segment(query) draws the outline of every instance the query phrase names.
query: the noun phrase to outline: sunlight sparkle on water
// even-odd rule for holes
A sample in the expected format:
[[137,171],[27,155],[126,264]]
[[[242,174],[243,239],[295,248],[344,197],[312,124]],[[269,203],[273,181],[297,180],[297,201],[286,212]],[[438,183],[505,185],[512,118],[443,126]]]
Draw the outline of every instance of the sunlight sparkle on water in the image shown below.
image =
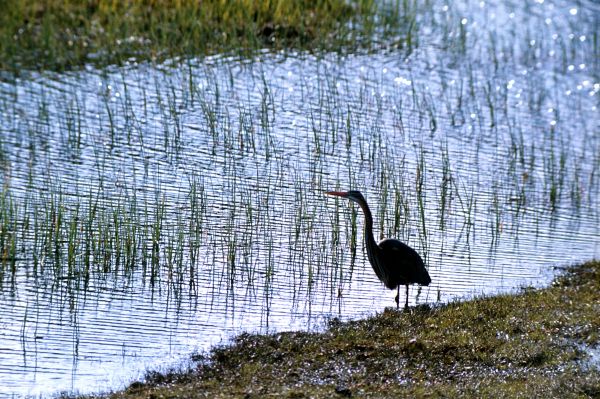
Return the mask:
[[395,78],[394,77],[394,82],[397,84],[405,86],[410,86],[412,82],[410,80],[400,76]]
[[[195,350],[205,351],[240,333],[321,329],[330,318],[357,319],[393,306],[393,295],[376,278],[362,247],[362,227],[358,232],[355,258],[350,256],[355,207],[322,198],[325,190],[357,186],[365,193],[376,217],[377,235],[402,239],[426,257],[433,284],[410,295],[410,305],[451,301],[549,284],[559,267],[600,256],[597,156],[600,152],[597,131],[598,64],[593,60],[595,21],[583,6],[566,22],[570,7],[552,9],[552,2],[476,2],[464,6],[457,2],[422,2],[414,32],[419,41],[416,48],[333,53],[263,52],[250,60],[221,55],[98,70],[91,66],[65,73],[40,73],[0,84],[0,187],[2,200],[13,198],[23,232],[23,256],[16,261],[14,277],[0,266],[0,312],[4,330],[17,333],[0,336],[0,399],[6,386],[23,397],[47,381],[43,397],[58,391],[118,388],[164,362],[174,365]],[[33,221],[59,230],[48,249],[32,229]],[[553,170],[559,170],[566,189],[557,191],[555,209],[548,204],[549,188],[556,182]],[[83,240],[92,239],[90,264],[111,258],[85,275]],[[66,254],[72,244],[74,257],[53,264],[54,246]],[[128,264],[124,252],[131,243],[136,251]],[[424,177],[422,195],[413,190],[419,177]],[[571,195],[571,186],[587,194],[578,199]],[[53,365],[51,370],[36,368],[36,364]],[[439,195],[449,180],[448,196]],[[523,185],[523,175],[535,177]],[[421,26],[435,20],[436,27]]]

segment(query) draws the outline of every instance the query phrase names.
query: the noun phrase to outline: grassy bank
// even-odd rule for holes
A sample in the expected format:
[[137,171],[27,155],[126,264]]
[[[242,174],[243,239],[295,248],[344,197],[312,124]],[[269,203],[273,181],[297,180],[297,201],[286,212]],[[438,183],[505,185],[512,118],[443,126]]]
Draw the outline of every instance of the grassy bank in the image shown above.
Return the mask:
[[346,323],[334,323],[323,333],[290,332],[264,336],[242,334],[232,346],[214,350],[208,358],[201,360],[197,369],[184,374],[153,375],[147,383],[135,383],[126,391],[115,394],[114,398],[225,397],[288,397],[292,398],[367,397],[600,397],[600,366],[591,362],[589,352],[600,345],[600,262],[591,262],[571,270],[547,288],[536,290],[528,289],[516,295],[504,295],[456,303],[434,308],[420,306],[407,313],[388,310],[369,319]]
[[269,48],[275,49],[296,48],[334,50],[371,44],[379,38],[393,35],[400,43],[412,27],[411,1],[391,2],[384,7],[371,0],[358,0],[349,2],[341,0],[305,1],[272,0],[256,2],[248,0],[220,1],[171,0],[158,2],[151,0],[129,0],[123,1],[99,0],[83,1],[71,0],[64,1],[4,0],[0,17],[0,69],[14,71],[24,68],[29,69],[69,69],[88,63],[104,65],[123,62],[129,60],[163,59],[167,57],[211,54],[218,52],[239,52],[247,54],[256,49]]

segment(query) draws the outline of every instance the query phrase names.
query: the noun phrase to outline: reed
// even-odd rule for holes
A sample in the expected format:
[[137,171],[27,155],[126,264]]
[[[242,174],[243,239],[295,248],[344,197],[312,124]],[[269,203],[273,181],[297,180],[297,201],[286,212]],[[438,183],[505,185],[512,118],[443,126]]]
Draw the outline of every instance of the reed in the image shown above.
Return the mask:
[[[560,94],[547,89],[538,72],[535,78],[515,78],[521,97],[502,87],[517,71],[498,55],[490,66],[472,62],[474,55],[506,50],[502,36],[488,45],[474,40],[469,23],[460,29],[451,19],[443,23],[462,53],[438,61],[453,67],[432,78],[408,62],[368,65],[370,60],[389,60],[379,51],[364,59],[360,53],[349,59],[328,54],[258,54],[255,58],[219,57],[173,59],[160,65],[145,64],[67,75],[64,88],[59,75],[52,84],[22,81],[23,87],[0,92],[3,115],[18,114],[21,118],[3,118],[0,140],[0,248],[4,278],[32,274],[83,287],[90,281],[109,281],[130,287],[137,278],[143,288],[178,301],[186,295],[215,304],[223,293],[231,301],[243,295],[262,299],[269,309],[282,287],[291,291],[295,306],[312,306],[315,299],[339,305],[357,271],[366,264],[361,241],[362,216],[358,208],[322,198],[325,189],[360,189],[368,195],[382,237],[397,237],[415,247],[434,266],[445,267],[453,262],[445,251],[468,258],[491,240],[492,251],[502,250],[510,239],[518,240],[527,229],[548,232],[548,219],[581,221],[580,213],[596,219],[600,153],[592,133],[587,133],[584,150],[569,144],[580,139],[564,121],[583,114],[590,100],[563,101]],[[417,20],[406,14],[418,4],[392,1],[397,17],[409,23],[408,53],[423,41]],[[398,76],[409,76],[411,81],[394,87],[383,69]],[[384,19],[368,21],[368,29],[396,29]],[[549,102],[556,103],[553,112],[545,112]],[[580,131],[592,125],[582,119]],[[446,28],[433,27],[432,36]],[[557,124],[548,128],[549,117]],[[286,67],[292,74],[282,78]]]

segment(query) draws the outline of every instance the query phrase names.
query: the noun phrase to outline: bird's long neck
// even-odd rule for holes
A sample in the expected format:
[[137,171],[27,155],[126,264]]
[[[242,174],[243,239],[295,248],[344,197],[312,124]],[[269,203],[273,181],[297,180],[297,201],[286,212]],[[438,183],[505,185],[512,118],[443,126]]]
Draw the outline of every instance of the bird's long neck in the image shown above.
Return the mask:
[[380,280],[387,286],[390,284],[388,272],[385,267],[381,262],[380,249],[375,240],[373,234],[373,220],[371,212],[365,200],[358,203],[362,209],[365,217],[365,228],[364,232],[366,249],[368,257],[373,269]]
[[364,231],[365,237],[365,242],[369,256],[371,256],[376,250],[378,248],[373,235],[373,218],[370,209],[368,205],[364,200],[358,203],[362,209],[365,217],[365,227]]

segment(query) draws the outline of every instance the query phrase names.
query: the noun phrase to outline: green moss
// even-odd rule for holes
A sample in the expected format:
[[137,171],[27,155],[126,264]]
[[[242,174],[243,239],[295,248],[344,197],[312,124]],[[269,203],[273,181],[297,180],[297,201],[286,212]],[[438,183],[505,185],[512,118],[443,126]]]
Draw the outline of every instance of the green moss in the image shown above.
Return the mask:
[[600,327],[600,262],[591,262],[572,270],[548,288],[448,304],[440,307],[419,306],[406,313],[388,309],[370,319],[341,323],[335,320],[324,333],[288,332],[265,336],[244,334],[238,337],[231,346],[215,349],[208,360],[200,362],[197,368],[185,374],[176,374],[140,384],[112,396],[130,398],[153,397],[276,397],[299,398],[308,397],[319,398],[355,396],[364,397],[563,397],[567,398],[596,397],[600,394],[600,373],[597,366],[589,365],[582,345],[597,346]]
[[405,37],[414,27],[409,23],[413,17],[409,11],[411,2],[391,2],[385,8],[371,0],[357,0],[349,2],[344,0],[302,1],[273,0],[263,1],[239,0],[226,1],[216,0],[197,1],[189,0],[129,0],[123,1],[101,0],[80,1],[76,0],[47,0],[43,2],[31,0],[3,0],[0,16],[0,69],[14,71],[22,68],[67,69],[90,63],[103,65],[123,62],[131,58],[138,60],[161,59],[167,57],[201,55],[224,52],[240,52],[244,54],[263,48],[280,49],[291,48],[338,50],[345,47],[367,46],[386,36]]

